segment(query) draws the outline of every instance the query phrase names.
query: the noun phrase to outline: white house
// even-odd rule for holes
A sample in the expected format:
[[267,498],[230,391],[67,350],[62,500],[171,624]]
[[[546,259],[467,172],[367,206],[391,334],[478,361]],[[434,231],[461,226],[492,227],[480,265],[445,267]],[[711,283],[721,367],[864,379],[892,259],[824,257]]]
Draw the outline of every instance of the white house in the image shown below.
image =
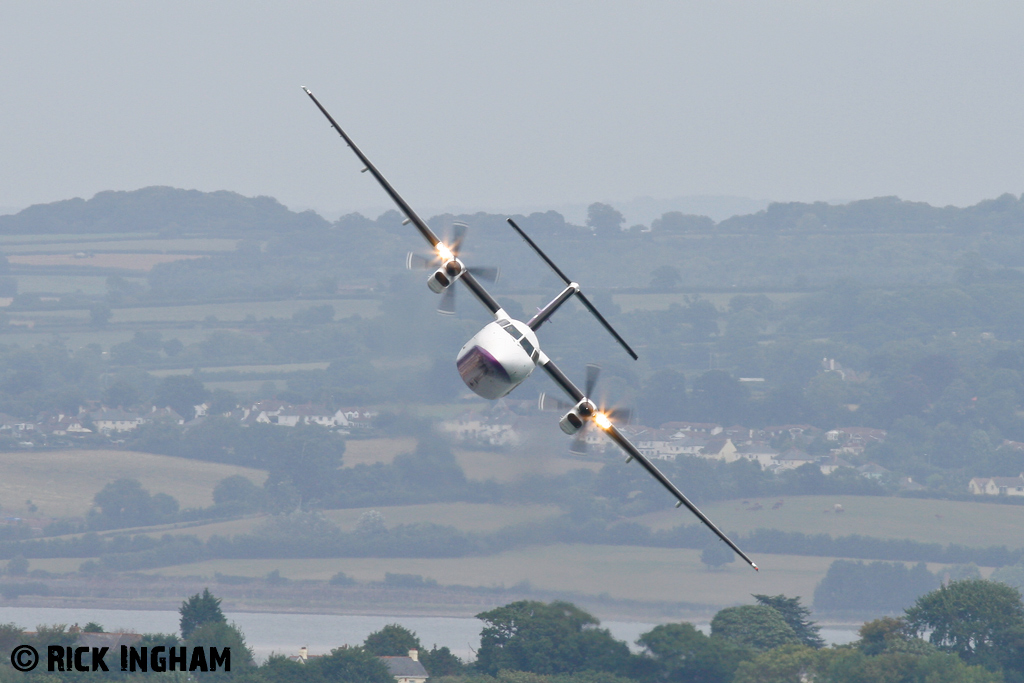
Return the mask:
[[142,419],[138,414],[119,409],[101,408],[100,410],[90,413],[89,417],[98,431],[105,434],[109,434],[115,432],[127,432],[135,429],[142,423]]
[[418,650],[410,650],[407,657],[393,656],[383,656],[379,658],[385,665],[397,683],[423,683],[428,679],[429,675],[423,665],[418,661]]
[[780,471],[795,469],[803,465],[816,462],[817,458],[806,453],[798,449],[792,448],[781,453],[774,458],[773,469]]
[[689,455],[694,456],[701,455],[701,451],[708,445],[710,439],[681,435],[679,431],[657,430],[652,429],[647,431],[636,443],[637,448],[642,454],[650,459],[656,459],[673,461],[680,455]]
[[969,483],[969,490],[972,494],[979,495],[995,495],[1024,496],[1024,472],[1019,477],[1005,477],[973,478]]

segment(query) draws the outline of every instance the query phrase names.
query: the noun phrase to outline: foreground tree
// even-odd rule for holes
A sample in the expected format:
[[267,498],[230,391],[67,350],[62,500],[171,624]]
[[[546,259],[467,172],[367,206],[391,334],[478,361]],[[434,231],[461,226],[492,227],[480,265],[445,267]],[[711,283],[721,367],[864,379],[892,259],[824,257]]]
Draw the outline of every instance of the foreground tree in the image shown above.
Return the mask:
[[380,630],[369,634],[365,640],[363,646],[366,651],[377,656],[407,656],[411,650],[421,650],[421,644],[415,633],[398,624],[389,624]]
[[1000,583],[977,579],[952,582],[919,598],[914,606],[905,611],[908,628],[914,634],[930,632],[929,641],[939,649],[956,654],[966,663],[979,664],[991,669],[1005,668],[1011,671],[1024,673],[1024,607],[1019,590]]
[[773,608],[762,605],[746,605],[723,609],[716,614],[711,623],[712,636],[723,638],[737,644],[763,651],[791,644],[800,644],[800,639],[778,611]]
[[306,667],[312,666],[314,674],[304,680],[321,680],[332,683],[394,683],[394,679],[380,659],[362,648],[341,647],[332,650],[331,654],[311,661]]
[[188,639],[196,629],[204,625],[217,623],[226,624],[226,619],[220,607],[221,599],[217,598],[210,593],[209,589],[205,588],[202,594],[198,593],[185,600],[179,610],[180,616],[180,630],[183,638]]
[[185,639],[185,646],[192,648],[198,647],[205,648],[215,647],[219,649],[228,648],[231,654],[231,674],[236,675],[241,671],[249,671],[254,665],[254,653],[247,645],[243,634],[237,625],[216,621],[210,621],[202,624],[193,629]]
[[813,680],[817,659],[815,650],[806,646],[797,644],[789,644],[760,654],[751,661],[740,663],[731,683],[784,683]]
[[732,643],[726,639],[709,637],[688,623],[661,624],[643,635],[636,642],[645,648],[647,656],[641,660],[642,678],[646,680],[669,681],[692,681],[702,683],[725,683],[732,680],[734,672],[741,663],[753,657],[754,653],[751,649]]
[[773,596],[754,594],[753,597],[757,600],[758,604],[773,608],[778,612],[792,629],[803,644],[816,649],[824,647],[825,641],[820,635],[820,627],[809,619],[810,610],[800,604],[800,597],[789,598],[782,594]]
[[431,677],[456,676],[464,672],[465,666],[460,658],[453,654],[447,646],[439,648],[435,644],[431,650],[420,650],[420,661]]
[[599,629],[599,620],[569,603],[558,601],[548,604],[532,601],[520,601],[477,615],[486,624],[481,633],[481,645],[477,655],[477,669],[493,676],[502,670],[526,671],[541,674],[557,674],[584,671],[600,671],[625,674],[630,664],[630,654],[626,644],[613,638],[607,629]]

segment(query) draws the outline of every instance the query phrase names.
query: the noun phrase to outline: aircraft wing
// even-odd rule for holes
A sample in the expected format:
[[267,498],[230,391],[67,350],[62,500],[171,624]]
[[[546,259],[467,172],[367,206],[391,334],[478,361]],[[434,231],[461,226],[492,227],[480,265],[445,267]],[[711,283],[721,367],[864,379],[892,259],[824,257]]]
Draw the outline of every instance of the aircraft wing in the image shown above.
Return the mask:
[[[408,204],[338,124],[308,88],[302,87],[305,92],[363,164],[363,172],[369,171],[406,217],[406,222],[413,224],[434,249],[442,242]],[[492,314],[496,315],[501,310],[500,306],[471,273],[465,272],[459,278]]]
[[[635,460],[678,500],[676,507],[685,506],[704,524],[738,555],[755,569],[759,569],[756,564],[703,513],[644,455],[608,420],[603,424],[594,420],[594,425],[603,431],[628,455],[630,460]],[[584,398],[583,392],[570,381],[549,358],[540,365],[564,391],[577,402]]]

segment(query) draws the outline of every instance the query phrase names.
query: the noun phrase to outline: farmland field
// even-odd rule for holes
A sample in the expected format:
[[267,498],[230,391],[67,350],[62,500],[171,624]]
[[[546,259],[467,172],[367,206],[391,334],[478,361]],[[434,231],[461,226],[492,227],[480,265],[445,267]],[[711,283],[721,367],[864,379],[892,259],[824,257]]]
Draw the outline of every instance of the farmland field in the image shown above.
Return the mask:
[[[204,541],[213,536],[220,536],[229,537],[239,534],[248,534],[265,519],[264,514],[225,521],[202,524],[189,524],[163,525],[158,527],[142,528],[133,531],[158,538],[166,534],[177,536],[195,536]],[[103,533],[110,535],[124,532],[124,530],[114,530]]]
[[325,511],[325,516],[346,531],[353,530],[360,515],[369,510],[379,511],[384,517],[388,528],[401,524],[430,523],[454,527],[462,531],[479,532],[493,531],[506,526],[541,520],[559,514],[558,506],[551,505],[507,505],[460,503],[435,503],[415,505],[350,509]]
[[[667,309],[674,303],[684,307],[690,298],[697,297],[711,302],[720,310],[726,310],[732,297],[742,294],[755,295],[748,292],[703,293],[698,295],[682,292],[665,293],[615,294],[612,299],[624,313],[636,310],[648,310]],[[769,292],[764,294],[774,303],[784,303],[803,294],[796,292]]]
[[[76,332],[61,332],[58,337],[71,350],[85,347],[89,344],[99,344],[104,350],[115,344],[130,341],[134,336],[134,331],[123,329],[107,329]],[[56,335],[52,332],[35,332],[29,330],[21,333],[15,332],[0,333],[0,344],[10,344],[26,347],[30,347],[37,344],[46,344],[52,342]],[[209,334],[210,330],[198,328],[191,329],[175,329],[166,331],[164,339],[178,338],[185,344],[195,343],[204,340]]]
[[190,254],[117,253],[97,253],[79,257],[72,253],[63,254],[13,254],[8,257],[9,262],[14,265],[42,266],[53,267],[65,266],[111,268],[144,271],[149,271],[156,265],[185,259],[206,258],[202,255]]
[[833,559],[775,555],[758,556],[763,571],[755,572],[739,560],[720,571],[709,571],[700,563],[700,550],[691,550],[592,545],[559,545],[524,547],[492,556],[435,559],[385,558],[358,558],[279,560],[216,560],[164,568],[150,572],[170,576],[201,576],[212,578],[214,573],[258,577],[277,569],[288,579],[327,580],[340,570],[360,581],[383,581],[385,573],[418,574],[444,585],[461,585],[482,587],[511,586],[524,581],[539,589],[570,591],[593,595],[606,594],[614,598],[654,601],[687,602],[714,607],[749,602],[751,593],[802,595],[808,604],[815,587],[824,576]]
[[[518,452],[506,453],[457,449],[453,452],[468,479],[480,481],[491,480],[502,482],[514,481],[530,475],[560,475],[572,470],[581,469],[600,470],[603,463],[535,452]],[[413,438],[383,439],[351,440],[347,441],[344,466],[349,467],[359,464],[390,463],[397,454],[414,451],[416,442]]]
[[474,480],[493,480],[504,483],[521,479],[526,476],[535,475],[554,476],[561,475],[573,470],[584,469],[598,471],[604,466],[601,462],[549,455],[537,452],[523,452],[501,453],[486,451],[472,451],[455,449],[455,456],[468,478]]
[[[777,529],[811,534],[826,533],[835,536],[859,534],[882,538],[903,539],[944,544],[957,543],[972,546],[1005,545],[1012,548],[1024,547],[1024,506],[908,498],[857,496],[785,496],[780,507],[772,509],[779,499],[748,499],[745,503],[738,500],[710,503],[700,507],[722,530],[743,532],[760,528]],[[635,520],[655,528],[666,528],[693,521],[672,509],[640,517]],[[835,503],[842,505],[844,511],[838,514],[833,511]]]
[[239,240],[219,238],[143,239],[96,239],[70,240],[62,238],[51,241],[41,242],[37,240],[18,242],[8,241],[13,235],[0,240],[5,254],[32,253],[120,252],[155,252],[200,253],[234,251]]
[[152,232],[139,232],[137,233],[91,233],[86,237],[80,234],[24,234],[0,235],[0,245],[26,244],[31,243],[48,244],[62,241],[74,244],[85,241],[96,242],[119,241],[131,239],[138,239],[143,240],[156,239],[156,234]]
[[[384,517],[386,525],[391,528],[401,524],[412,524],[423,523],[454,527],[462,531],[473,532],[489,532],[511,525],[542,520],[557,514],[560,510],[554,505],[508,505],[461,503],[432,503],[403,506],[383,506],[330,510],[323,511],[324,516],[345,531],[353,531],[361,514],[371,510],[379,511]],[[240,519],[196,525],[168,525],[149,530],[139,529],[140,532],[159,537],[166,533],[174,535],[193,535],[205,540],[214,535],[227,536],[249,533],[267,518],[264,514]]]
[[401,438],[387,438],[356,440],[348,440],[343,458],[343,467],[351,467],[360,464],[391,463],[398,454],[412,452],[416,447],[416,439],[409,437]]
[[[696,294],[688,292],[619,293],[612,296],[613,301],[624,314],[636,310],[665,310],[673,303],[685,306],[688,300],[695,297],[710,301],[720,310],[726,310],[732,297],[751,292],[738,292],[706,293]],[[547,303],[558,292],[553,290],[551,295],[514,294],[501,297],[517,301],[529,313]],[[782,303],[802,295],[796,292],[767,292],[766,296],[775,303]]]
[[37,514],[44,516],[82,516],[91,508],[94,495],[107,484],[121,478],[136,478],[152,493],[166,493],[175,496],[182,508],[210,506],[213,489],[222,478],[238,474],[245,476],[259,486],[267,476],[265,472],[247,468],[130,451],[100,450],[62,450],[64,451],[16,452],[0,453],[0,503],[5,514],[27,514],[25,500],[31,500],[39,509]]
[[371,299],[329,299],[327,300],[293,300],[258,302],[242,302],[172,306],[144,307],[114,309],[111,321],[115,323],[158,322],[199,322],[211,316],[223,321],[241,321],[251,315],[260,320],[271,318],[290,318],[294,312],[315,306],[332,305],[336,311],[336,319],[359,315],[366,317],[376,315],[379,308],[378,302]]
[[[18,273],[15,277],[18,283],[18,291],[22,293],[37,293],[62,294],[80,292],[87,295],[103,295],[107,293],[106,276],[92,275],[31,275]],[[128,277],[124,279],[134,283],[145,283],[141,278]]]
[[[235,366],[212,366],[199,368],[201,372],[226,372],[249,373],[284,373],[314,370],[323,370],[330,366],[330,362],[308,362],[306,363],[278,364]],[[177,368],[175,369],[153,370],[148,372],[155,377],[161,378],[173,375],[192,374],[193,368]]]
[[274,391],[279,391],[286,388],[286,381],[277,379],[271,379],[267,380],[216,381],[204,381],[204,386],[209,390],[223,389],[238,394],[240,398],[247,399],[250,394],[255,394],[261,391],[266,383],[271,383],[275,387]]

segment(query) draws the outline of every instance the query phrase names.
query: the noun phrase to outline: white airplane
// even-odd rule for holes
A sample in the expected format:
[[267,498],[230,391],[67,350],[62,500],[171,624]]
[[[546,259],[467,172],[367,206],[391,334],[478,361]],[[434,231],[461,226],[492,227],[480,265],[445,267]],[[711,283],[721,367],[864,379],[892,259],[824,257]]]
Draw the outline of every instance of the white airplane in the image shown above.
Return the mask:
[[[443,295],[439,310],[443,313],[453,313],[454,283],[460,280],[495,318],[468,341],[457,354],[456,363],[460,375],[467,386],[481,397],[493,400],[505,396],[527,379],[536,367],[541,367],[571,399],[571,403],[548,401],[569,409],[560,420],[560,427],[566,434],[575,435],[582,446],[581,433],[591,422],[627,453],[627,463],[636,460],[677,499],[676,507],[685,506],[738,555],[756,570],[758,566],[703,513],[617,429],[613,421],[621,412],[600,410],[590,397],[597,379],[597,366],[587,366],[586,391],[581,391],[541,350],[536,331],[561,305],[574,296],[584,305],[636,361],[637,355],[581,292],[580,285],[566,276],[510,217],[507,221],[566,284],[565,289],[526,323],[510,317],[478,281],[475,275],[492,281],[496,275],[496,268],[468,268],[458,256],[466,225],[457,223],[450,245],[443,243],[397,192],[339,125],[308,88],[302,88],[363,164],[362,172],[369,171],[405,216],[404,224],[413,224],[437,253],[431,259],[421,259],[422,265],[437,268],[428,278],[427,285],[432,291]],[[411,267],[416,256],[410,255],[407,265]],[[541,404],[546,403],[542,393]]]

